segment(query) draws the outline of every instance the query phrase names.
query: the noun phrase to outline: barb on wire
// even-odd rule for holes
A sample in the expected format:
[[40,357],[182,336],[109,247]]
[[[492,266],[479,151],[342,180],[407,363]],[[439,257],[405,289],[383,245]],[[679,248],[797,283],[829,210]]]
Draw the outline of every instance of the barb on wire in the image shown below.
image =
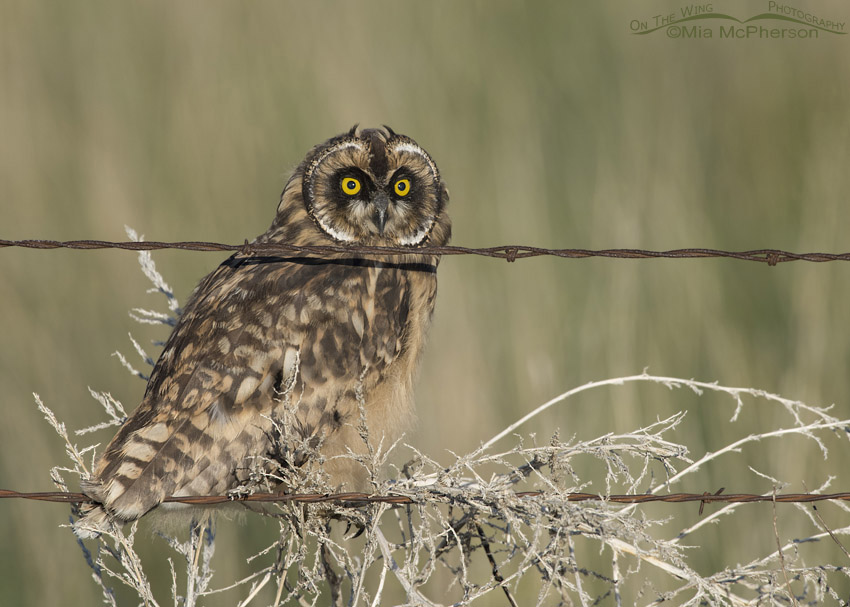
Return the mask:
[[[798,493],[782,494],[727,494],[705,492],[703,493],[633,494],[603,495],[590,493],[570,493],[564,497],[571,502],[600,501],[622,504],[639,504],[653,502],[677,503],[698,502],[702,505],[715,502],[738,503],[774,502],[779,503],[806,503],[826,501],[850,501],[850,492],[843,492],[827,494]],[[307,494],[260,493],[238,496],[187,496],[167,498],[163,501],[197,505],[213,505],[232,502],[255,502],[338,503],[347,505],[373,503],[404,504],[415,504],[429,501],[427,495],[413,497],[408,495],[376,495],[365,493],[350,492],[346,493]],[[92,501],[86,494],[67,492],[39,492],[29,493],[0,489],[0,498],[14,498],[63,503],[83,503]],[[519,498],[530,498],[545,497],[546,493],[542,491],[521,491],[514,494]]]
[[520,245],[508,245],[480,248],[453,246],[406,248],[402,247],[356,246],[342,245],[304,246],[275,243],[245,243],[238,245],[200,241],[163,242],[151,241],[114,242],[97,240],[56,241],[52,240],[0,240],[0,248],[12,247],[38,249],[71,249],[82,250],[105,249],[120,249],[138,251],[169,249],[197,251],[241,252],[245,254],[304,253],[325,254],[348,253],[394,255],[424,254],[435,255],[473,255],[504,259],[510,262],[531,257],[548,256],[577,259],[595,257],[626,259],[641,259],[728,258],[766,263],[771,266],[782,262],[797,261],[819,262],[838,261],[850,261],[850,253],[796,253],[774,249],[762,249],[746,251],[730,251],[701,248],[688,248],[660,251],[637,249],[554,249]]

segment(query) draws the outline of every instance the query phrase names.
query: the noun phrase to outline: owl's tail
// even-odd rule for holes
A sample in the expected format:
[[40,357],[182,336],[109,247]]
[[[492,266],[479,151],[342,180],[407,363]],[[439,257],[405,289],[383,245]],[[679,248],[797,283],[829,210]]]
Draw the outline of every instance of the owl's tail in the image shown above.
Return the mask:
[[106,511],[100,505],[89,505],[81,510],[85,512],[83,516],[72,524],[72,528],[75,535],[81,539],[90,539],[97,538],[108,529],[111,523],[110,518]]
[[107,512],[103,505],[103,484],[96,480],[82,480],[81,489],[84,494],[92,499],[95,503],[85,503],[80,506],[81,518],[72,524],[73,531],[79,539],[92,539],[98,537],[116,522]]

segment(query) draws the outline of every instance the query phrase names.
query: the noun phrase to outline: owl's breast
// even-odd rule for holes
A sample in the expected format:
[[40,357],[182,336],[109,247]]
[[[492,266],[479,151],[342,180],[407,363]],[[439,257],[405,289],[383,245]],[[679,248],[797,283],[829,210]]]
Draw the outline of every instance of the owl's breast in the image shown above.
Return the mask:
[[[344,259],[321,263],[313,260],[296,263],[290,268],[292,273],[301,275],[298,289],[277,289],[278,293],[284,292],[277,307],[277,333],[287,345],[284,351],[298,350],[297,389],[301,392],[305,428],[318,430],[329,419],[356,423],[359,418],[359,406],[363,404],[370,430],[383,437],[394,438],[409,427],[414,419],[412,387],[433,309],[436,290],[435,266],[427,263],[404,264],[393,261],[374,261],[359,259]],[[289,285],[293,284],[292,274],[281,278]]]

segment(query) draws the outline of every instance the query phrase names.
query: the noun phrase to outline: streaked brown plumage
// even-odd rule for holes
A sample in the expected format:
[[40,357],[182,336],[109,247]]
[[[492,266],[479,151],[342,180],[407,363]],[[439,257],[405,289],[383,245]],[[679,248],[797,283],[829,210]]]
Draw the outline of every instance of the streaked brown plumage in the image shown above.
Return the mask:
[[[358,429],[362,401],[371,440],[394,440],[413,420],[412,383],[435,301],[437,257],[415,253],[418,246],[447,244],[451,224],[444,210],[449,197],[433,160],[412,140],[387,129],[355,129],[313,148],[285,186],[273,225],[254,242],[281,242],[303,245],[341,244],[404,246],[412,250],[406,256],[354,255],[279,257],[236,254],[201,281],[189,300],[154,369],[141,404],[120,429],[99,460],[93,478],[84,483],[83,491],[97,502],[75,526],[80,535],[93,535],[109,521],[126,522],[141,517],[170,496],[223,494],[244,482],[252,458],[271,455],[287,401],[292,409],[283,431],[320,443],[323,456],[365,451]],[[324,467],[339,488],[362,489],[363,471],[348,458],[332,458]]]

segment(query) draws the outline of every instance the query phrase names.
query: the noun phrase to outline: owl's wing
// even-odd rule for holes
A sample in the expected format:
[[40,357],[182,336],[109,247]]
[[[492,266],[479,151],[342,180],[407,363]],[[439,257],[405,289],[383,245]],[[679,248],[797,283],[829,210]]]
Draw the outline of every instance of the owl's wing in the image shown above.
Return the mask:
[[[281,400],[282,384],[298,369],[304,408],[322,413],[327,406],[344,398],[354,384],[338,379],[358,375],[362,369],[381,370],[398,358],[403,350],[410,297],[404,271],[389,272],[355,263],[330,262],[323,260],[266,260],[234,256],[200,283],[168,341],[150,379],[144,399],[107,448],[98,465],[94,480],[83,489],[114,517],[123,520],[137,519],[170,495],[219,494],[235,484],[234,467],[243,463],[246,455],[265,455],[273,410]],[[376,313],[374,301],[376,294],[382,301]]]

